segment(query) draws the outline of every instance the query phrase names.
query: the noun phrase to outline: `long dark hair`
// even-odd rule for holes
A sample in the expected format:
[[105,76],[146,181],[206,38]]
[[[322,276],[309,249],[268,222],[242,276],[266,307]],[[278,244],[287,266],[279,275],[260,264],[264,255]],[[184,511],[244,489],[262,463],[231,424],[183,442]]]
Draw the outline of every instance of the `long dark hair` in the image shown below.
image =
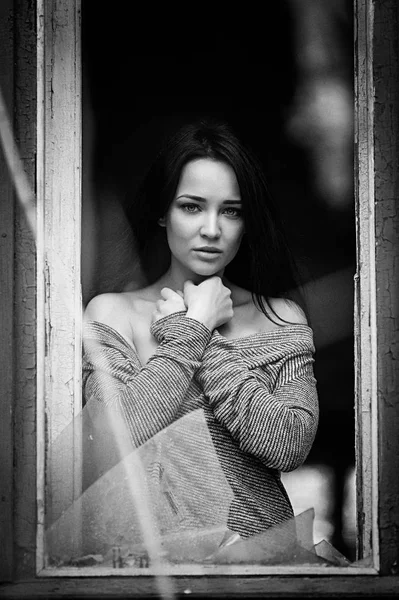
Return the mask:
[[128,197],[125,209],[126,215],[133,232],[140,261],[148,283],[155,281],[167,270],[170,260],[164,229],[159,227],[158,219],[164,216],[173,200],[184,165],[193,159],[208,158],[225,162],[233,168],[240,190],[245,228],[245,234],[236,257],[225,269],[225,275],[232,282],[250,291],[256,304],[269,319],[274,312],[268,299],[274,297],[282,297],[294,300],[306,311],[300,288],[297,268],[285,234],[282,222],[268,187],[261,162],[248,144],[244,144],[230,125],[223,121],[207,118],[184,125],[167,140],[149,170],[134,200]]

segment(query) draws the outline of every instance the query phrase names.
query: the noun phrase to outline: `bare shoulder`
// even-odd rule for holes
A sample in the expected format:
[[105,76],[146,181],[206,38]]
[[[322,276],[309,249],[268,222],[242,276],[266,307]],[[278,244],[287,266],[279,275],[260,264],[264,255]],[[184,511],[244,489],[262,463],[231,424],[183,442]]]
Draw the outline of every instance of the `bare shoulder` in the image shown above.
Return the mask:
[[126,303],[123,293],[103,293],[92,298],[85,309],[84,316],[85,320],[90,321],[97,321],[109,324],[109,321],[115,319],[115,314],[119,313]]
[[88,304],[85,311],[84,316],[84,321],[96,321],[107,325],[115,330],[125,338],[133,348],[137,350],[137,344],[140,346],[141,341],[150,335],[149,333],[154,305],[153,295],[148,287],[137,290],[117,293],[107,293],[101,294],[93,298]]
[[88,304],[84,312],[84,321],[94,321],[102,323],[111,327],[117,331],[126,338],[131,340],[130,316],[131,310],[128,293],[123,292],[121,293],[106,293],[100,294],[92,298]]
[[[274,314],[272,314],[273,320],[278,320],[278,325],[295,324],[307,324],[307,319],[305,313],[299,305],[291,299],[283,298],[268,298],[268,300],[263,299],[265,306],[271,308]],[[257,318],[262,321],[265,320],[265,325],[270,326],[270,321],[256,305],[251,292],[247,290],[231,284],[231,286],[234,308],[242,308],[248,314],[249,318]]]
[[270,298],[269,303],[272,309],[276,314],[281,322],[281,324],[302,324],[307,325],[308,323],[305,313],[302,309],[297,303],[292,300],[284,298]]

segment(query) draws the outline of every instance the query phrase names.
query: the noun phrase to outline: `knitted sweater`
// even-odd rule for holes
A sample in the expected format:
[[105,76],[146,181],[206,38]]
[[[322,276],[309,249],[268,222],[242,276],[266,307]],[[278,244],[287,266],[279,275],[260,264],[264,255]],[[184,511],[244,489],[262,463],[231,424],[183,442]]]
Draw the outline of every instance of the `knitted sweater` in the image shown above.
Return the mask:
[[304,462],[311,448],[318,426],[318,403],[315,378],[313,374],[314,350],[312,329],[307,325],[295,324],[241,338],[229,340],[181,312],[160,319],[151,325],[151,332],[160,344],[145,365],[141,364],[137,353],[117,331],[107,325],[93,321],[86,324],[84,335],[83,381],[85,401],[107,407],[122,415],[134,447],[138,447],[183,416],[197,409],[203,410],[217,457],[233,493],[227,522],[228,528],[244,537],[257,533],[293,517],[292,506],[280,478],[280,472],[294,470]]

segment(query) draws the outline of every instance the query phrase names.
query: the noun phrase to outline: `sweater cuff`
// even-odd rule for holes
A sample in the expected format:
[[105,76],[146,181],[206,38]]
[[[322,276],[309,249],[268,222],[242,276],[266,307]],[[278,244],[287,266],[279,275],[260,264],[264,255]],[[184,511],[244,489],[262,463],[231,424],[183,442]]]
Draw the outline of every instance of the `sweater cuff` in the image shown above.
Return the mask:
[[195,339],[198,345],[205,347],[212,336],[212,332],[203,324],[195,319],[186,316],[186,311],[180,311],[161,318],[153,323],[150,328],[151,334],[156,338],[159,343],[165,341],[182,340],[186,338]]

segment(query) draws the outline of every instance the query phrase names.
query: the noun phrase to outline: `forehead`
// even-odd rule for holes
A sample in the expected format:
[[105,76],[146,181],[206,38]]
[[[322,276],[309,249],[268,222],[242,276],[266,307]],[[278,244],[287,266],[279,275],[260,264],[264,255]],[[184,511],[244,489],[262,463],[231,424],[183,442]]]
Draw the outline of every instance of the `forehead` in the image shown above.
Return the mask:
[[185,193],[196,195],[206,198],[220,197],[225,198],[240,198],[240,192],[236,176],[232,167],[226,163],[221,161],[204,158],[193,160],[187,163],[182,170],[176,194],[178,196]]

